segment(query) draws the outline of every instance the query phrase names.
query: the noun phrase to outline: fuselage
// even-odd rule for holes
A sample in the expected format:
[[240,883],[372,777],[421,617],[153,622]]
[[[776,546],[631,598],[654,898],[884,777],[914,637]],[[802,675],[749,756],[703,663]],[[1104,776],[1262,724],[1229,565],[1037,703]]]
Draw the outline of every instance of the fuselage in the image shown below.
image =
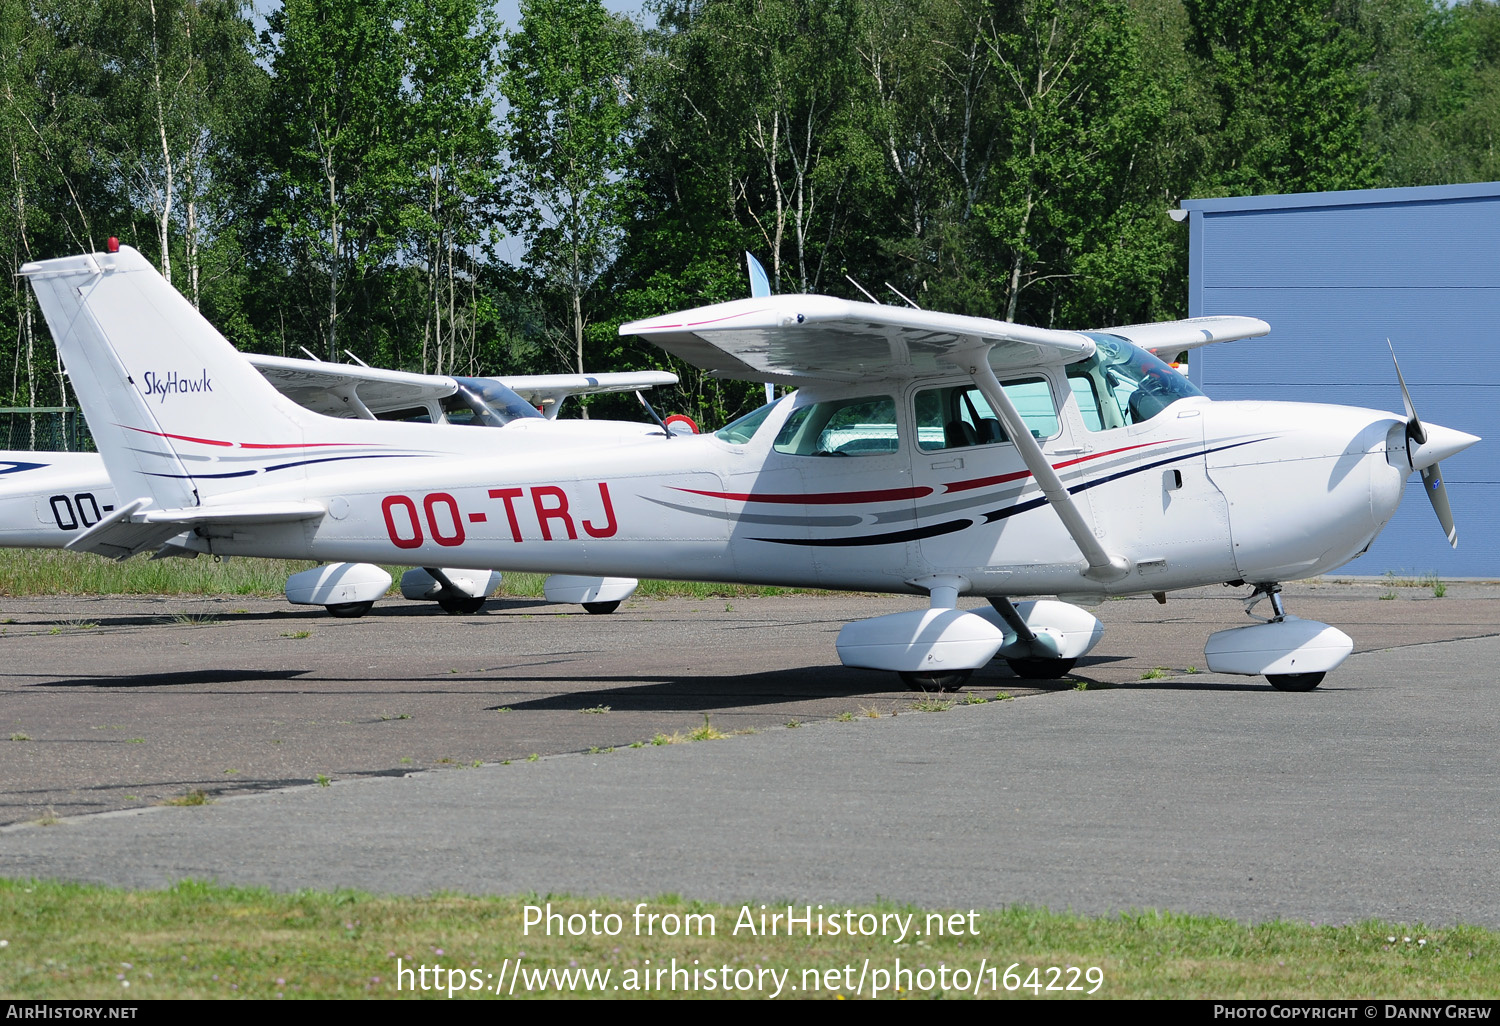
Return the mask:
[[[735,581],[879,591],[921,591],[912,582],[936,573],[963,577],[974,595],[1117,594],[1166,591],[1225,581],[1275,581],[1323,574],[1361,553],[1395,512],[1404,486],[1402,419],[1390,413],[1344,407],[1178,398],[1138,422],[1073,369],[1057,367],[1003,382],[1105,548],[1126,558],[1131,572],[1105,584],[1082,577],[1079,550],[1043,498],[1012,443],[996,435],[962,375],[879,390],[841,386],[806,387],[718,434],[669,438],[641,424],[520,421],[494,429],[322,419],[328,429],[271,464],[219,439],[176,441],[188,472],[221,485],[253,464],[256,500],[310,499],[328,508],[325,517],[292,523],[202,527],[179,542],[204,552],[303,559]],[[62,545],[117,502],[97,456],[11,453],[12,463],[50,464],[0,475],[0,541],[7,545]],[[237,501],[233,491],[207,496],[204,506]]]

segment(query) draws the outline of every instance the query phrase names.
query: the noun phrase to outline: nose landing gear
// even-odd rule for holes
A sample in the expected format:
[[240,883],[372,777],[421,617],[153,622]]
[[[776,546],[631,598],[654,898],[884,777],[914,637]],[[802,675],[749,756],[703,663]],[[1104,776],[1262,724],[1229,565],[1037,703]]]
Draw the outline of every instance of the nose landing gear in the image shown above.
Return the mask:
[[[1210,635],[1204,650],[1209,669],[1213,672],[1265,676],[1274,689],[1290,692],[1306,692],[1315,689],[1323,680],[1327,672],[1337,668],[1352,651],[1352,640],[1338,629],[1316,621],[1304,620],[1286,612],[1278,582],[1257,583],[1251,595],[1244,600],[1247,615],[1262,621],[1257,625],[1220,631]],[[1270,618],[1257,617],[1252,609],[1264,599],[1269,599],[1273,614]]]

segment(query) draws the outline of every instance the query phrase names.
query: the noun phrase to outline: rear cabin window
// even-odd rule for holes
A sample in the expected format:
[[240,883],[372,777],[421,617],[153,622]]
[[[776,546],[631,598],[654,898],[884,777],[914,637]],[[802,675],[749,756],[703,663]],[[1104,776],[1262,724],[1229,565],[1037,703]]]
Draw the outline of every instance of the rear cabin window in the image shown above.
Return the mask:
[[823,401],[794,410],[776,437],[774,448],[779,453],[804,456],[863,456],[895,453],[898,447],[895,399],[887,396],[877,396]]
[[[915,404],[919,448],[926,452],[1005,442],[1009,441],[998,418],[979,389],[971,384],[924,390],[917,393]],[[1033,436],[1040,440],[1055,436],[1060,428],[1057,412],[1049,384],[1045,379],[1035,378],[1002,383],[1002,387]]]

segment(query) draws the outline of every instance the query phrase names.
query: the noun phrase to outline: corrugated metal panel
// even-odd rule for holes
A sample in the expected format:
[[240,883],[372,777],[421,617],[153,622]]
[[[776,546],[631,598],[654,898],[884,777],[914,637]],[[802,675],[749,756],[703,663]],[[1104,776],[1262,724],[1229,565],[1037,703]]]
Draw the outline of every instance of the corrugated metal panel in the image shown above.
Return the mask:
[[1481,287],[1495,284],[1496,241],[1500,234],[1500,202],[1490,198],[1427,204],[1381,204],[1198,215],[1206,220],[1203,287],[1309,287],[1308,270],[1316,271],[1318,288],[1363,287],[1406,289],[1436,287]]
[[1500,365],[1495,344],[1500,321],[1500,183],[1472,186],[1191,202],[1190,314],[1246,314],[1267,319],[1273,332],[1265,338],[1206,348],[1194,353],[1193,378],[1215,399],[1253,398],[1335,403],[1401,412],[1401,399],[1384,339],[1393,340],[1417,408],[1426,420],[1482,435],[1488,440],[1444,464],[1462,549],[1449,549],[1414,475],[1400,510],[1368,554],[1348,566],[1347,572],[1377,576],[1387,571],[1500,578]]

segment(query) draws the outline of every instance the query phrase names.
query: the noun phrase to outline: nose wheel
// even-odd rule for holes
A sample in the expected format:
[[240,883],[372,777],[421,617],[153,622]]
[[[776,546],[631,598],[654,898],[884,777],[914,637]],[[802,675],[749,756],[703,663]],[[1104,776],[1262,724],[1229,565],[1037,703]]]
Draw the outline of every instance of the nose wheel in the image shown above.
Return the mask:
[[[1205,655],[1211,672],[1264,676],[1274,689],[1285,692],[1310,692],[1319,686],[1328,672],[1338,667],[1353,650],[1353,642],[1345,633],[1326,624],[1302,619],[1286,612],[1278,582],[1255,583],[1253,591],[1244,601],[1246,614],[1259,622],[1255,625],[1214,632],[1205,646]],[[1257,616],[1253,609],[1263,600],[1268,600],[1273,611],[1270,617]]]
[[[1301,693],[1310,692],[1319,686],[1325,677],[1325,672],[1265,674],[1266,679],[1274,689],[1285,692]],[[1270,623],[1283,623],[1287,616],[1282,597],[1282,587],[1276,583],[1256,585],[1254,591],[1245,601],[1247,615],[1257,618],[1251,610],[1264,598],[1268,600],[1274,615],[1263,622]]]
[[1307,692],[1316,688],[1324,680],[1325,672],[1315,673],[1281,674],[1267,674],[1265,679],[1277,690],[1288,692]]

